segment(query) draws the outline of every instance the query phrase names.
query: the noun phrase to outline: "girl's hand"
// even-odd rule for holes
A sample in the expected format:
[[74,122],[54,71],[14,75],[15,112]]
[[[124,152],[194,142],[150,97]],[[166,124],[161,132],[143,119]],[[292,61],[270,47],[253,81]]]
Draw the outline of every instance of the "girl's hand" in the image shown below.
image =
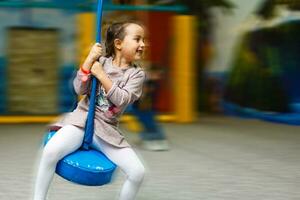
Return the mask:
[[93,76],[94,75],[101,83],[106,93],[111,89],[113,84],[112,82],[105,72],[104,72],[102,64],[99,63],[99,61],[95,61],[91,68],[91,72]]
[[93,76],[94,76],[100,80],[100,79],[105,73],[103,69],[103,67],[100,63],[99,61],[95,61],[91,68],[91,72]]
[[100,43],[95,43],[92,47],[89,53],[88,58],[91,62],[95,62],[95,61],[99,60],[99,59],[102,55],[102,47]]

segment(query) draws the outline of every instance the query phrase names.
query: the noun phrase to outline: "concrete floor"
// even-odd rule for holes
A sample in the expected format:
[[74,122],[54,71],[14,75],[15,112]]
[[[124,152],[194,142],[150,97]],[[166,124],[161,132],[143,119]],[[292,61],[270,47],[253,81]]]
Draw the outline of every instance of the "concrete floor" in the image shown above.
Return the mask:
[[[198,123],[185,125],[173,124],[163,124],[171,144],[171,150],[164,152],[151,152],[140,149],[136,144],[138,138],[137,134],[125,132],[128,139],[136,148],[147,169],[145,181],[138,195],[138,200],[300,200],[300,127],[289,126],[258,121],[219,117],[204,117],[199,119]],[[32,192],[33,183],[40,152],[41,142],[46,125],[26,125],[0,125],[0,200],[29,200]],[[72,184],[56,176],[49,192],[49,200],[112,200],[116,198],[124,179],[123,174],[119,171],[113,184],[102,187],[89,187]]]

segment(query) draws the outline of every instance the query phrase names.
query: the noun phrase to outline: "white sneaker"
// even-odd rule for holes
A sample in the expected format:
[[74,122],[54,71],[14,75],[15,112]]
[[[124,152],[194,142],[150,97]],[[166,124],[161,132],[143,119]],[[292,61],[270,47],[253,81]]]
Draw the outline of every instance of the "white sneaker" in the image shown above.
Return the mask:
[[146,141],[142,141],[142,146],[145,150],[158,151],[166,151],[170,149],[169,144],[167,140],[144,140]]

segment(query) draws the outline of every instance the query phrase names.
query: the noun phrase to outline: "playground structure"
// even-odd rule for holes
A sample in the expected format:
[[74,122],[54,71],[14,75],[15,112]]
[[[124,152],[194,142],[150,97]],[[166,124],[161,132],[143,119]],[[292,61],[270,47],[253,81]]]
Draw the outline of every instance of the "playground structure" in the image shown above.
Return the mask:
[[[164,68],[167,72],[162,80],[156,106],[159,112],[158,119],[162,121],[171,121],[185,123],[194,121],[196,116],[195,109],[194,85],[195,79],[194,69],[195,65],[194,58],[195,40],[196,36],[194,30],[195,20],[193,16],[181,15],[176,14],[184,11],[185,7],[179,6],[123,5],[114,5],[109,3],[104,5],[105,14],[103,19],[117,19],[126,16],[130,16],[138,19],[145,23],[149,31],[150,48],[150,53],[148,57],[150,63],[154,63]],[[0,1],[0,14],[3,7],[26,12],[27,9],[48,9],[71,11],[74,16],[76,26],[75,31],[77,36],[72,42],[76,44],[77,59],[74,63],[79,63],[85,56],[90,46],[93,42],[95,30],[94,29],[95,18],[94,11],[94,4],[67,3],[47,2],[20,2]],[[62,71],[57,75],[62,81],[58,81],[58,89],[59,102],[63,104],[62,109],[50,114],[13,112],[11,114],[7,109],[9,100],[7,96],[9,88],[9,84],[5,84],[1,89],[2,108],[0,110],[0,123],[24,123],[28,122],[33,123],[49,122],[55,119],[59,113],[63,112],[70,111],[72,105],[76,100],[70,90],[66,81],[72,78],[72,72],[76,69],[79,64],[74,64],[73,68],[71,67],[63,67],[58,70]],[[11,62],[8,59],[0,65],[0,70],[3,77],[0,77],[7,83],[9,83],[8,76],[3,75],[7,72]],[[127,115],[120,120],[130,122],[135,119],[131,116]],[[24,23],[28,23],[20,27],[28,26],[29,17]],[[11,28],[9,24],[5,28]],[[71,99],[67,98],[71,95]],[[48,96],[53,95],[49,93]]]

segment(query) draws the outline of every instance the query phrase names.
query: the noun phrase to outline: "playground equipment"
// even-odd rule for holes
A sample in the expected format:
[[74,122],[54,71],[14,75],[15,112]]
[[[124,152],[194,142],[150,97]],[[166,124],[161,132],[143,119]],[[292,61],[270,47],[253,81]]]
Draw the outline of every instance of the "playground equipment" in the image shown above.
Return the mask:
[[[106,184],[110,182],[113,174],[117,166],[111,161],[102,153],[95,150],[89,148],[92,142],[94,131],[94,122],[96,98],[97,79],[94,77],[92,77],[92,83],[89,108],[84,137],[82,147],[76,151],[66,156],[58,162],[56,169],[56,173],[62,177],[72,182],[84,185],[94,186],[98,186]],[[98,0],[97,13],[97,25],[96,42],[101,43],[101,32],[102,12],[103,2],[102,0]],[[52,137],[55,134],[59,134],[52,130],[47,136],[44,143],[46,144]]]

